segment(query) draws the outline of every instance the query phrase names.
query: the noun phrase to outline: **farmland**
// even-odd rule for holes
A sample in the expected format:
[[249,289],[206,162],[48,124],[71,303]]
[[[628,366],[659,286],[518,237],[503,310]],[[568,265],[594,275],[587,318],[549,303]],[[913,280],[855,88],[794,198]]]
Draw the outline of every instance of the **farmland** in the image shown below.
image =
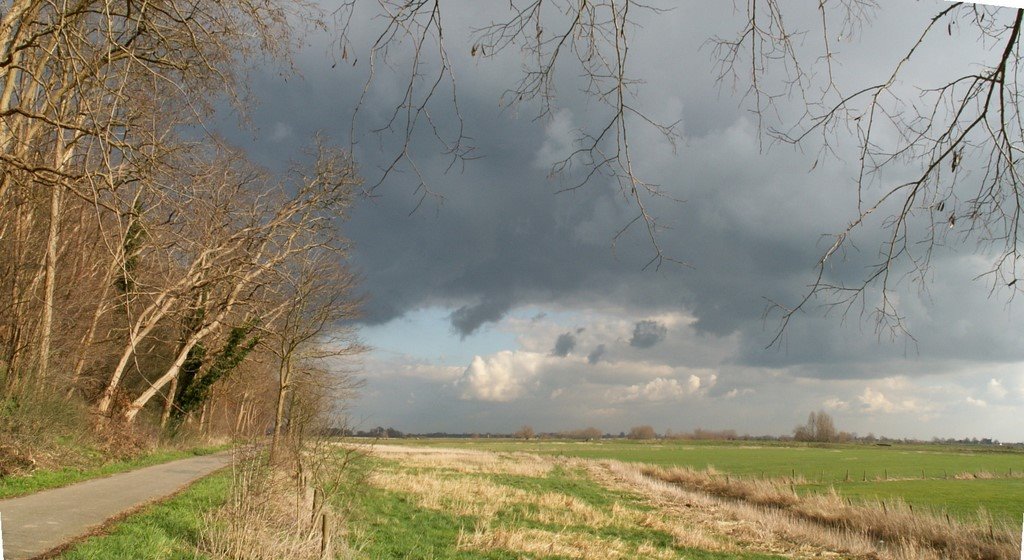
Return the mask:
[[796,543],[779,541],[750,550],[757,536],[750,532],[730,536],[713,529],[716,521],[712,515],[698,520],[692,510],[657,506],[639,493],[598,484],[581,464],[533,456],[378,446],[358,491],[351,494],[353,502],[345,505],[353,546],[368,558],[503,559],[551,557],[562,558],[669,558],[766,560],[785,557],[772,553],[800,548]]
[[969,520],[976,519],[981,507],[995,519],[1007,523],[1019,523],[1024,507],[1024,454],[1020,450],[934,445],[846,445],[818,446],[771,443],[690,441],[642,442],[611,440],[593,442],[492,440],[484,439],[446,439],[442,440],[391,440],[387,443],[507,452],[526,452],[548,456],[614,460],[667,467],[689,467],[700,470],[712,469],[723,476],[790,481],[798,493],[823,492],[833,488],[841,495],[855,500],[902,499],[908,503]]
[[[811,557],[929,559],[953,557],[986,559],[1015,558],[1020,545],[1012,511],[1020,505],[1018,478],[954,479],[891,478],[887,480],[834,483],[844,495],[824,491],[825,483],[807,480],[816,466],[820,473],[828,457],[850,457],[849,463],[862,465],[892,457],[896,474],[906,475],[911,467],[895,460],[905,452],[932,457],[935,465],[950,465],[957,454],[971,457],[964,464],[990,468],[1021,455],[936,448],[931,454],[915,449],[889,448],[878,450],[853,447],[835,449],[775,446],[765,447],[717,444],[606,442],[581,443],[462,440],[391,440],[364,447],[369,455],[359,469],[350,469],[359,489],[345,494],[347,502],[338,505],[348,519],[350,544],[370,558],[633,558],[754,559]],[[805,456],[820,463],[802,463],[803,471],[765,474],[741,462],[744,451],[752,462],[764,451],[780,470],[787,451],[794,466]],[[724,467],[708,470],[687,454],[697,448],[706,457],[738,461],[736,471]],[[978,516],[973,499],[1001,514],[996,520]]]

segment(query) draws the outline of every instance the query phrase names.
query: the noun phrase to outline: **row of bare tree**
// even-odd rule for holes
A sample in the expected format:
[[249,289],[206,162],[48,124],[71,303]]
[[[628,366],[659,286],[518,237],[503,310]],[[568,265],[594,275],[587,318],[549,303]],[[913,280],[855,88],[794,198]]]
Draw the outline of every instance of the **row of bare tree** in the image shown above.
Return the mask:
[[233,406],[236,428],[264,429],[272,423],[276,437],[302,407],[300,396],[317,394],[340,377],[327,374],[325,359],[360,349],[337,325],[356,314],[352,274],[345,266],[349,246],[337,232],[359,184],[351,158],[319,141],[309,151],[309,164],[279,176],[266,172],[204,130],[215,103],[230,102],[242,109],[243,70],[253,57],[288,59],[295,25],[318,25],[316,10],[289,0],[16,0],[0,3],[0,378],[4,399],[40,392],[85,399],[100,418],[132,423],[147,409],[165,425],[213,412],[212,408]]

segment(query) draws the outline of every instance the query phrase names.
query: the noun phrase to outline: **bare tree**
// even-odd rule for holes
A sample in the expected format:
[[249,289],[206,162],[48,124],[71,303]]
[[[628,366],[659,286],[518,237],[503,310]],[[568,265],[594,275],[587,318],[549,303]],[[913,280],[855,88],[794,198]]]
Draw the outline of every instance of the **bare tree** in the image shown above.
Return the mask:
[[[772,302],[766,315],[779,311],[779,327],[771,344],[779,343],[791,318],[814,300],[841,309],[844,314],[853,309],[869,309],[880,331],[910,336],[893,291],[903,279],[924,287],[936,249],[945,244],[975,244],[991,259],[992,267],[978,278],[987,277],[992,290],[1016,293],[1021,254],[1021,188],[1019,152],[1024,145],[1020,114],[1022,77],[1020,42],[1024,11],[958,2],[943,6],[920,20],[907,48],[881,80],[842,88],[837,77],[840,55],[833,47],[834,40],[853,40],[880,8],[871,0],[851,0],[796,7],[769,0],[753,0],[747,3],[747,26],[734,38],[716,39],[723,79],[746,84],[767,137],[775,142],[816,148],[819,160],[840,156],[847,137],[855,141],[857,206],[851,223],[832,235],[817,264],[816,278],[802,300],[789,304]],[[933,56],[940,40],[954,34],[972,44],[989,45],[988,60],[977,60],[961,69],[952,64],[930,84],[913,74],[916,64]],[[841,282],[831,272],[858,233],[868,235],[874,227],[885,233],[876,260],[856,283]],[[793,12],[815,8],[819,13],[818,50],[795,47],[806,32],[785,26]],[[779,122],[772,112],[776,102],[796,97],[805,109],[797,122]],[[914,75],[913,88],[904,83]]]
[[338,322],[356,318],[357,304],[351,295],[354,279],[352,274],[340,266],[338,251],[328,249],[317,251],[285,264],[281,273],[283,280],[279,295],[283,300],[284,309],[279,318],[267,326],[263,345],[277,360],[277,400],[275,409],[273,435],[270,451],[271,460],[275,459],[286,423],[290,428],[298,419],[297,399],[299,386],[312,386],[316,383],[326,383],[328,376],[325,370],[316,366],[326,360],[359,353],[363,349]]
[[[245,114],[245,72],[250,62],[269,58],[285,63],[296,42],[293,29],[324,28],[321,9],[300,0],[174,0],[156,3],[125,0],[57,3],[34,0],[0,1],[0,324],[0,399],[25,391],[85,397],[100,415],[133,422],[152,400],[163,396],[164,418],[197,416],[200,433],[222,420],[230,407],[234,431],[251,432],[267,419],[266,364],[253,363],[235,375],[227,375],[252,351],[251,331],[274,324],[293,307],[287,296],[288,266],[320,260],[319,253],[330,250],[342,271],[347,247],[336,231],[359,185],[350,157],[319,142],[307,157],[311,164],[297,167],[283,177],[273,176],[211,136],[181,131],[202,129],[217,103],[229,102]],[[296,413],[325,406],[328,385],[338,389],[331,395],[349,398],[353,382],[332,385],[319,363],[303,353]],[[351,275],[336,287],[337,307],[351,306]]]
[[[190,183],[200,190],[187,197],[192,207],[189,218],[193,226],[179,232],[165,248],[171,252],[171,261],[190,264],[177,270],[175,278],[153,292],[134,323],[127,343],[98,404],[98,411],[106,415],[137,345],[179,305],[185,304],[188,315],[198,318],[180,345],[170,366],[133,399],[124,414],[130,422],[144,406],[178,376],[192,349],[204,339],[220,331],[233,310],[262,290],[274,290],[269,284],[289,279],[279,271],[295,260],[311,259],[320,251],[332,247],[337,220],[343,217],[352,200],[353,188],[359,184],[348,156],[320,144],[315,153],[316,161],[309,173],[296,168],[291,182],[276,185],[268,183],[238,160],[216,161],[208,172]],[[288,313],[290,303],[285,298],[272,307],[262,309],[262,321],[271,324],[278,315]],[[339,284],[340,294],[347,297],[349,284]],[[196,209],[200,205],[206,206],[210,213]],[[338,260],[345,255],[336,252]]]
[[512,435],[519,439],[528,440],[534,438],[535,434],[534,429],[528,425],[524,425]]
[[824,411],[810,412],[806,425],[797,426],[794,430],[794,437],[797,441],[820,442],[833,442],[839,440],[839,433],[835,427],[832,417]]
[[652,426],[648,425],[642,425],[640,426],[636,426],[631,428],[627,436],[628,439],[637,440],[649,440],[657,438],[657,434]]
[[[57,285],[63,274],[60,259],[64,230],[77,227],[68,213],[70,202],[92,205],[98,215],[96,247],[109,249],[105,259],[118,260],[125,215],[140,191],[151,190],[154,173],[169,163],[166,156],[182,148],[174,133],[180,124],[202,122],[217,98],[236,98],[238,69],[254,51],[283,57],[291,46],[289,14],[299,21],[315,21],[317,12],[294,2],[270,2],[185,0],[156,5],[137,1],[55,3],[36,0],[11,0],[0,5],[0,156],[5,171],[0,179],[0,220],[6,225],[0,233],[4,303],[0,308],[0,332],[9,385],[38,386],[54,383],[51,364],[59,309]],[[105,302],[99,305],[93,318],[102,317]]]

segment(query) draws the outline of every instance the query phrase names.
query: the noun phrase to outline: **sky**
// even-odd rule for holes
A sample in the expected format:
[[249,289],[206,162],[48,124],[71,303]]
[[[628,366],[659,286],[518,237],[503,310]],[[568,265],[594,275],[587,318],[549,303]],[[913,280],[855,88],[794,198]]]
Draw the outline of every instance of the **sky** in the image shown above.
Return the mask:
[[[500,9],[481,12],[480,3],[444,2],[446,44],[456,73],[459,107],[475,158],[455,167],[423,125],[414,132],[410,153],[436,197],[420,203],[417,177],[406,164],[357,205],[342,229],[355,244],[352,259],[367,297],[358,337],[372,348],[357,364],[366,387],[349,409],[355,429],[390,426],[406,432],[512,432],[527,423],[539,432],[594,427],[614,434],[646,423],[658,430],[731,429],[750,434],[788,434],[814,410],[826,410],[842,430],[895,437],[992,437],[1006,441],[1024,441],[1024,313],[1008,294],[975,277],[991,266],[992,254],[950,236],[936,251],[925,282],[900,281],[893,292],[913,339],[878,331],[867,312],[832,313],[817,300],[789,324],[782,344],[769,348],[777,323],[763,314],[769,301],[795,305],[815,277],[814,265],[827,247],[821,235],[840,231],[857,216],[856,153],[850,137],[836,134],[833,157],[821,159],[815,141],[796,148],[767,142],[740,84],[718,84],[710,37],[735,35],[744,21],[728,2],[683,2],[667,13],[637,13],[630,37],[630,72],[639,80],[634,103],[657,120],[680,123],[675,149],[658,132],[634,122],[630,132],[635,167],[667,195],[648,203],[661,226],[657,239],[667,255],[686,263],[644,268],[654,250],[641,227],[616,235],[637,213],[616,182],[600,176],[574,192],[559,192],[579,175],[551,177],[551,165],[572,150],[575,131],[601,124],[602,106],[581,92],[576,68],[557,67],[558,93],[552,113],[538,118],[536,104],[507,108],[498,101],[521,73],[526,58],[515,49],[488,60],[471,54],[472,30],[507,14]],[[377,68],[354,124],[352,118],[368,75],[366,50],[382,22],[357,11],[343,60],[331,33],[309,32],[294,59],[294,73],[271,62],[254,67],[246,127],[223,114],[217,129],[267,168],[283,169],[316,134],[349,147],[369,185],[401,148],[401,134],[377,132],[401,98],[410,52],[397,47]],[[881,10],[856,34],[836,32],[836,83],[850,88],[882,78],[944,2],[920,1]],[[910,67],[901,92],[941,81],[946,72],[991,59],[993,47],[954,28]],[[883,236],[878,222],[868,222],[851,249],[826,270],[830,279],[857,280],[875,258]],[[442,97],[429,105],[432,120],[446,133],[457,123],[450,101]],[[801,113],[799,99],[781,99],[773,124],[784,127]],[[788,14],[794,29],[814,29],[814,9]],[[812,59],[819,47],[809,33],[797,48]],[[901,178],[899,167],[881,182]]]

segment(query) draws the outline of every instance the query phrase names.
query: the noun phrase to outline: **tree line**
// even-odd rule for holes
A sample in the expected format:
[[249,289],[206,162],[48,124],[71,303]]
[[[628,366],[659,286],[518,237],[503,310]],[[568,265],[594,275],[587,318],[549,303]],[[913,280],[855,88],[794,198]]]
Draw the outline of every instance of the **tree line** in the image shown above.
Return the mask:
[[297,2],[244,0],[94,1],[57,2],[12,0],[0,12],[0,358],[0,397],[9,403],[44,398],[85,403],[100,424],[133,425],[142,414],[168,429],[190,421],[205,429],[214,417],[235,430],[261,431],[272,425],[276,443],[282,430],[313,409],[325,407],[330,393],[352,389],[352,378],[328,373],[329,358],[361,350],[338,322],[356,317],[355,277],[345,264],[351,247],[339,230],[361,184],[350,155],[318,139],[312,140],[304,161],[283,174],[270,173],[204,128],[219,102],[244,110],[245,68],[253,59],[287,61],[296,25],[319,25],[320,12]]

